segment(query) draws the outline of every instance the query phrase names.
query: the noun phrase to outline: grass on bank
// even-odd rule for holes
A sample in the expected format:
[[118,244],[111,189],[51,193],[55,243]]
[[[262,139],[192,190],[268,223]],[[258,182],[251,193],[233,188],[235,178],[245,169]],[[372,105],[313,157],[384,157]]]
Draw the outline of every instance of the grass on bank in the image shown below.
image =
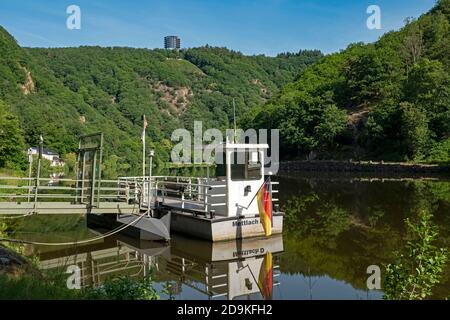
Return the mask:
[[95,288],[79,289],[81,290],[72,289],[68,289],[65,281],[68,275],[59,275],[51,277],[45,276],[41,278],[29,275],[13,276],[4,274],[0,276],[0,300],[159,300],[160,296],[153,286],[153,281],[149,278],[136,280],[129,277],[122,277],[118,279],[106,281],[102,286]]
[[[10,244],[7,246],[0,246],[2,250],[0,265],[0,300],[113,300],[157,300],[161,297],[153,286],[153,281],[151,275],[147,277],[139,279],[135,279],[129,276],[123,276],[115,279],[110,278],[103,282],[102,286],[77,289],[69,289],[67,283],[68,279],[73,275],[60,271],[43,271],[38,268],[38,258],[35,256],[31,259],[23,257],[23,246],[14,244]],[[0,227],[0,235],[2,231]]]

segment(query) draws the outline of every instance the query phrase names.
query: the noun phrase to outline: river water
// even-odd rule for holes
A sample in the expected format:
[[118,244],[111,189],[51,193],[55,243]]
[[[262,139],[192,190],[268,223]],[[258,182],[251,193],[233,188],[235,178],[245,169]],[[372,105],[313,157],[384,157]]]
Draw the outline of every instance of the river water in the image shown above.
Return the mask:
[[[39,256],[40,268],[54,272],[63,272],[71,265],[76,265],[80,268],[83,286],[97,286],[107,279],[126,275],[139,279],[151,274],[158,290],[170,288],[161,298],[184,299],[383,299],[383,289],[367,289],[368,266],[379,266],[382,273],[386,264],[394,261],[405,246],[407,231],[405,218],[415,221],[422,210],[433,214],[433,223],[438,227],[439,235],[436,244],[440,247],[450,249],[450,181],[445,179],[427,180],[412,180],[368,178],[359,178],[348,176],[298,176],[276,177],[280,182],[278,198],[280,209],[286,213],[283,235],[266,239],[256,239],[213,244],[175,235],[170,244],[155,243],[139,241],[122,236],[113,237],[86,245],[75,247],[48,247],[26,246],[26,254]],[[63,242],[91,238],[98,235],[98,231],[87,229],[84,218],[77,216],[52,216],[52,218],[35,216],[16,223],[14,237],[49,242]],[[450,264],[449,262],[440,282],[433,290],[433,298],[445,298],[450,296]]]

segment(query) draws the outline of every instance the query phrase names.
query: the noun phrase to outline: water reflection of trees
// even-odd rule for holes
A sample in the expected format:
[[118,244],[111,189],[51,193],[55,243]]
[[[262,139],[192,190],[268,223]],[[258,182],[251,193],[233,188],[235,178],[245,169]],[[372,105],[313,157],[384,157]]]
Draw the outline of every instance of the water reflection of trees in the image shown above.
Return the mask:
[[[359,289],[366,289],[367,267],[374,264],[382,266],[394,261],[399,250],[404,246],[406,231],[404,220],[408,218],[416,218],[419,212],[426,210],[434,214],[434,222],[438,225],[440,234],[438,245],[445,248],[449,246],[450,236],[449,210],[450,206],[450,182],[421,182],[369,183],[341,181],[313,181],[288,179],[280,184],[288,187],[280,192],[282,210],[286,213],[285,224],[285,243],[286,253],[282,258],[281,267],[283,272],[316,275],[327,275],[333,278],[347,282]],[[444,297],[449,295],[450,281],[450,269],[448,266],[440,283],[434,288],[435,297]]]

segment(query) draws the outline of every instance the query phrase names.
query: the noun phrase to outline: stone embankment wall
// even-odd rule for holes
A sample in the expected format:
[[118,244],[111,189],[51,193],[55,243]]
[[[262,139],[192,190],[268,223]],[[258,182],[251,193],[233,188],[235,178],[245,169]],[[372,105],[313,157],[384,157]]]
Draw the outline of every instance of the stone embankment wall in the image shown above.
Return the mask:
[[357,172],[390,173],[450,173],[450,166],[419,164],[397,163],[376,162],[368,161],[370,162],[350,161],[288,161],[280,163],[280,171],[300,171],[323,172]]

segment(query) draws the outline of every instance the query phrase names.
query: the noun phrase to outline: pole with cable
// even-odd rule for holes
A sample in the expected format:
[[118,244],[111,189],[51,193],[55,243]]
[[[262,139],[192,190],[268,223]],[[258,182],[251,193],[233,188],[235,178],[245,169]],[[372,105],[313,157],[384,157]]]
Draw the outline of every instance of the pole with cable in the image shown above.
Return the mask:
[[234,128],[234,132],[233,143],[236,143],[236,135],[237,131],[236,124],[236,113],[235,100],[233,97],[233,116]]
[[31,179],[32,173],[32,167],[33,157],[32,150],[31,147],[28,151],[29,172],[28,175],[28,202],[30,202],[31,198],[32,183]]
[[150,215],[151,209],[150,201],[151,197],[151,189],[152,171],[152,162],[154,154],[154,150],[150,150],[149,155],[149,167],[148,186],[148,193],[147,198],[148,196],[147,203],[148,207],[147,214]]
[[39,140],[39,151],[37,167],[37,171],[35,183],[35,187],[34,204],[34,212],[36,212],[38,196],[39,180],[40,176],[41,162],[43,151],[43,137],[44,136],[40,135]]
[[146,128],[148,124],[145,115],[143,115],[143,129],[141,138],[142,142],[142,146],[143,150],[142,155],[142,176],[144,179],[146,175],[145,172],[146,165],[145,162],[146,154],[145,150],[146,148],[145,144],[146,136]]

